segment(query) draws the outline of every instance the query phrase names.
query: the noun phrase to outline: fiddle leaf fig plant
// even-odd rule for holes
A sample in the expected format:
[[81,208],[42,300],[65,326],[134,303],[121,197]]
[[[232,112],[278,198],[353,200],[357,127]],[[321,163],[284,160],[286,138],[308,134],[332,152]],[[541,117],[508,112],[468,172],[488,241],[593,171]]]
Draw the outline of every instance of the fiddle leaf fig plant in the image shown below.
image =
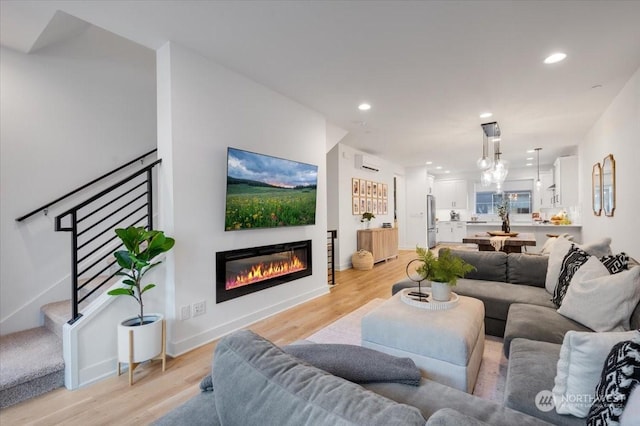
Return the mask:
[[452,255],[450,249],[442,249],[437,258],[430,250],[416,246],[416,251],[419,260],[423,262],[415,271],[426,280],[446,283],[451,287],[456,286],[458,278],[462,278],[468,273],[476,269],[474,266],[467,263],[457,256]]
[[147,272],[162,262],[160,261],[152,262],[157,256],[172,249],[175,243],[173,238],[165,236],[163,231],[147,230],[143,227],[132,227],[115,229],[116,234],[120,239],[126,249],[114,252],[117,263],[122,269],[116,274],[126,277],[123,281],[124,287],[111,290],[108,294],[114,296],[131,296],[138,302],[140,310],[139,314],[140,324],[144,322],[144,313],[143,294],[157,285],[150,283],[143,286],[142,279]]

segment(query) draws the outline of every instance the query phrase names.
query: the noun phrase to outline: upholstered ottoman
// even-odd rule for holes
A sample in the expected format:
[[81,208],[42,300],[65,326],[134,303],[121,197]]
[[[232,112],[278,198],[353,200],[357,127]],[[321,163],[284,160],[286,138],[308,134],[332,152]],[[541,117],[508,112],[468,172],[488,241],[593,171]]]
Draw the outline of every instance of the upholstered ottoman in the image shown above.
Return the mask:
[[484,305],[480,300],[468,297],[460,296],[457,305],[447,310],[429,310],[409,305],[401,300],[401,291],[362,318],[362,346],[397,356],[411,358],[421,370],[424,376],[437,382],[471,393],[476,381],[484,349]]

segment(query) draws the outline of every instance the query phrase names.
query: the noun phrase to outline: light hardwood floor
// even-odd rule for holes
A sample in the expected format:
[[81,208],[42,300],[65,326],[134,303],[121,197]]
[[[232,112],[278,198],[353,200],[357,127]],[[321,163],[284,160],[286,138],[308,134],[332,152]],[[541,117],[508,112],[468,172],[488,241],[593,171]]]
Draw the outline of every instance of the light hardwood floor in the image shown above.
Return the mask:
[[[0,411],[0,425],[142,425],[152,422],[199,392],[199,382],[209,371],[216,342],[212,342],[179,357],[168,359],[166,372],[161,372],[161,363],[157,361],[142,365],[135,370],[133,386],[129,386],[126,374],[109,378],[91,386],[72,391],[61,388],[36,398]],[[398,259],[378,264],[370,271],[348,270],[336,273],[336,284],[329,293],[247,327],[278,345],[284,345],[308,336],[373,299],[390,297],[392,284],[405,277],[405,266],[416,254],[412,251],[401,251]]]

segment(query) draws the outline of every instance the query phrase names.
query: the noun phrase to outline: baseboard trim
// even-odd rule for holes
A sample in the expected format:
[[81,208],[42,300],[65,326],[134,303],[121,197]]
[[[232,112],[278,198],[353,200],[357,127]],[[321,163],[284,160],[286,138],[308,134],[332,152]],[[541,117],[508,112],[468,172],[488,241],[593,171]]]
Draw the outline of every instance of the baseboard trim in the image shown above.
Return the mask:
[[176,342],[167,342],[167,354],[173,357],[177,357],[222,337],[235,331],[246,327],[259,321],[326,294],[329,292],[329,286],[322,287],[286,300],[236,319],[209,329],[183,340]]

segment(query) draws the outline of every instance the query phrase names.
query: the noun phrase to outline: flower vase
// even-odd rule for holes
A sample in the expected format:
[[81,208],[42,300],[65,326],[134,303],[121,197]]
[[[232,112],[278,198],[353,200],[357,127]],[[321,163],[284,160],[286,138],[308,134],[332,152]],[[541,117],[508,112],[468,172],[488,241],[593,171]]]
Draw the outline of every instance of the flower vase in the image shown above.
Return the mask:
[[510,233],[510,228],[509,217],[508,215],[503,219],[502,226],[502,231],[505,233]]

